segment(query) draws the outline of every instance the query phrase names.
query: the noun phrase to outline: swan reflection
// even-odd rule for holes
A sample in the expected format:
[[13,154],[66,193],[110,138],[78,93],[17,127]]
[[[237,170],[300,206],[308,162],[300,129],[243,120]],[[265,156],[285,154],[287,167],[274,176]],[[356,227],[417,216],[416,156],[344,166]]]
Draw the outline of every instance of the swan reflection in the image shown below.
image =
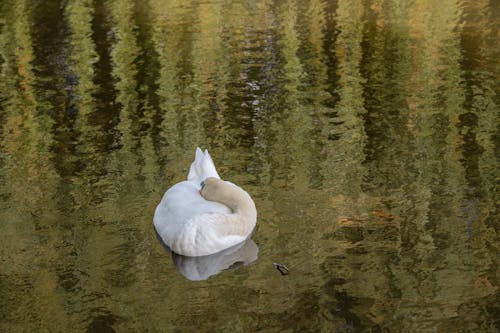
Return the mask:
[[258,255],[258,247],[254,241],[249,238],[242,242],[227,249],[211,255],[195,257],[184,256],[172,252],[158,236],[159,241],[172,258],[176,268],[180,273],[188,279],[194,281],[206,280],[211,276],[215,275],[225,270],[238,268],[248,265],[257,259]]

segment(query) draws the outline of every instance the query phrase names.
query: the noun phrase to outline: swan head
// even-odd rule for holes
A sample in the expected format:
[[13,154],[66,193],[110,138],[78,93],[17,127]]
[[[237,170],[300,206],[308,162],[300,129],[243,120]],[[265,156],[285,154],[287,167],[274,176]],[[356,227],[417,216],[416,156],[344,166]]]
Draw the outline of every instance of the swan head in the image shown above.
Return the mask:
[[256,214],[255,209],[255,205],[247,192],[234,184],[214,177],[208,177],[200,185],[201,188],[200,193],[203,198],[209,201],[213,201],[221,203],[232,209],[233,211],[246,210]]
[[223,204],[232,210],[232,212],[248,225],[250,229],[255,226],[257,215],[255,204],[249,194],[241,188],[234,184],[214,177],[209,177],[200,183],[201,191],[200,189],[200,194],[205,200],[217,202]]
[[200,188],[201,186],[200,192],[201,196],[210,201],[216,201],[220,202],[220,199],[224,197],[225,195],[227,185],[223,180],[213,177],[209,177],[200,183]]

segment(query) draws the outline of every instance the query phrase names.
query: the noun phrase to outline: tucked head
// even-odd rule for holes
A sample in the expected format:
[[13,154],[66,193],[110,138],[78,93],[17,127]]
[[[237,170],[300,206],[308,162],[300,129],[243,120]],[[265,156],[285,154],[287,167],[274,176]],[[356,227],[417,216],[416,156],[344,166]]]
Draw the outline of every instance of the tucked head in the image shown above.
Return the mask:
[[256,210],[255,205],[249,194],[239,187],[229,182],[213,177],[206,178],[200,185],[201,187],[200,193],[203,198],[209,201],[213,201],[221,203],[230,208],[233,212],[242,214],[246,216],[255,223],[256,215]]
[[200,193],[206,200],[210,200],[215,201],[214,198],[216,198],[218,194],[222,191],[225,184],[226,183],[222,180],[214,177],[211,177],[207,178],[200,184],[201,188]]

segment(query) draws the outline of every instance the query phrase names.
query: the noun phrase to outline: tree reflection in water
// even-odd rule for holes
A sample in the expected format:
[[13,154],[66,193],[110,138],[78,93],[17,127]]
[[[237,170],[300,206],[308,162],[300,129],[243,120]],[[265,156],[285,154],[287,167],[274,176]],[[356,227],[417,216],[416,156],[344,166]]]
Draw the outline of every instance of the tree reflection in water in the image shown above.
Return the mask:
[[[193,327],[202,332],[236,331],[301,332],[495,332],[499,331],[497,168],[499,50],[498,46],[499,8],[493,1],[377,0],[373,1],[321,0],[293,1],[67,0],[5,0],[0,3],[0,259],[0,331],[190,331]],[[174,256],[174,263],[157,242],[152,223],[153,210],[166,188],[184,178],[195,146],[207,147],[221,163],[220,175],[247,188],[258,206],[259,220],[252,240],[233,252],[206,260]],[[272,263],[286,263],[291,273],[282,277]],[[253,264],[216,274],[217,270],[230,268],[236,262]],[[194,283],[187,279],[208,279]]]

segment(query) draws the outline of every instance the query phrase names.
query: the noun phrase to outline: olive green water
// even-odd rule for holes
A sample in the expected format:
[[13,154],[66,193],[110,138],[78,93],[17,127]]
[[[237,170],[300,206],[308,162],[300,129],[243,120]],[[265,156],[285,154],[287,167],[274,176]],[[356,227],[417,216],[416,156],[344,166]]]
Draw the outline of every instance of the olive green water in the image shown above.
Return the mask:
[[[498,203],[500,2],[483,0],[266,1],[80,0],[1,0],[0,15],[0,332],[496,332],[500,329]],[[170,256],[157,240],[151,218],[166,188],[185,178],[197,145],[209,149],[222,177],[243,186],[255,199],[259,217],[246,265],[230,260],[220,268],[233,267],[202,281],[190,281],[189,272],[215,268],[218,258],[203,262]],[[291,274],[282,276],[272,263],[286,264]]]

